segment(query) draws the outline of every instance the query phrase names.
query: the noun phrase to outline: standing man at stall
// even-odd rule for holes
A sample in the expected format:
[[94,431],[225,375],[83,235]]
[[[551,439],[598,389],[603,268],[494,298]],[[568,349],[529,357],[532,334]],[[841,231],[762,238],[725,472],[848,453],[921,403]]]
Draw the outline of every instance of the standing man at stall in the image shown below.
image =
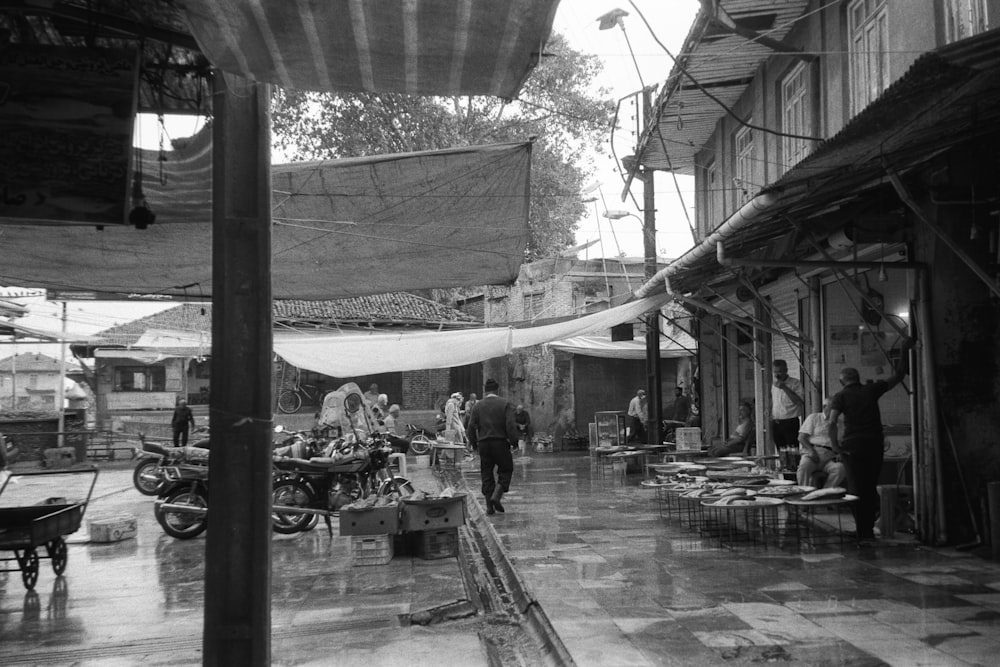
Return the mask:
[[[514,419],[514,408],[509,402],[497,395],[499,385],[495,379],[487,379],[484,386],[486,396],[475,405],[469,420],[468,438],[472,447],[478,449],[480,458],[481,488],[486,500],[486,513],[491,516],[496,512],[504,513],[505,510],[501,502],[503,496],[509,489],[513,471],[513,459],[511,448],[516,446],[518,434]],[[493,474],[496,467],[496,478]]]
[[629,431],[628,442],[646,443],[646,432],[645,425],[647,418],[648,410],[645,390],[640,388],[630,402],[628,407],[627,414],[629,421]]
[[[909,337],[903,343],[901,355],[895,366],[893,375],[886,380],[878,380],[862,385],[856,368],[845,367],[840,371],[839,380],[843,388],[831,401],[829,435],[832,448],[839,456],[846,469],[848,492],[858,496],[858,501],[851,507],[855,515],[859,545],[865,546],[875,539],[874,525],[879,506],[877,484],[883,463],[884,441],[883,425],[878,402],[881,396],[901,382],[908,372],[908,352],[915,342]],[[837,426],[837,420],[842,413],[845,418],[842,436]]]
[[795,457],[799,446],[798,436],[800,421],[804,411],[804,395],[802,383],[799,379],[789,376],[786,360],[777,359],[772,364],[774,381],[771,388],[771,436],[783,465],[789,469],[793,469],[798,466]]

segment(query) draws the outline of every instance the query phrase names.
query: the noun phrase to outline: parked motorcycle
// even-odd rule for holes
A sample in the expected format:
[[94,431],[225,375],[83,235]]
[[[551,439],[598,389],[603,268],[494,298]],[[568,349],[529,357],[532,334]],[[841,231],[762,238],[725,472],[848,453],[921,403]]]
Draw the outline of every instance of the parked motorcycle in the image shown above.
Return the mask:
[[[407,497],[416,491],[407,478],[392,475],[388,466],[389,456],[393,451],[384,434],[375,433],[365,442],[343,440],[332,443],[327,457],[314,457],[310,460],[294,458],[276,457],[274,463],[276,474],[272,503],[275,509],[271,519],[275,532],[290,534],[311,528],[317,521],[316,516],[321,515],[331,531],[330,517],[347,505],[370,496]],[[300,508],[307,511],[281,512],[279,506]]]
[[158,498],[154,505],[154,515],[164,532],[177,539],[193,539],[207,529],[208,485],[208,474],[209,470],[207,465],[177,465],[160,467],[162,482]]
[[195,432],[199,436],[190,447],[174,447],[170,444],[151,441],[140,433],[141,448],[136,450],[137,463],[133,471],[133,483],[136,489],[144,495],[153,496],[159,495],[164,482],[162,471],[163,466],[178,465],[207,465],[209,441],[207,431]]

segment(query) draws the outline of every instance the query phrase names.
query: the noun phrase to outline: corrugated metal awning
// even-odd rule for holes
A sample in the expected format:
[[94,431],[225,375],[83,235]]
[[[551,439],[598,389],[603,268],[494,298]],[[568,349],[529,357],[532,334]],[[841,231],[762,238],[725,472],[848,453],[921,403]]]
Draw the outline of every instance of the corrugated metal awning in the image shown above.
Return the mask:
[[[772,48],[727,30],[704,10],[704,6],[699,12],[663,89],[654,103],[655,115],[647,125],[640,139],[637,151],[638,163],[648,169],[673,170],[678,173],[694,174],[695,157],[707,143],[725,111],[718,103],[692,82],[692,78],[730,109],[737,103],[751,82],[761,64],[776,53]],[[791,31],[809,4],[808,0],[720,0],[718,9],[735,22],[773,40],[781,40]]]
[[[816,252],[808,238],[822,239],[845,226],[845,214],[865,198],[878,198],[880,191],[889,201],[898,203],[886,176],[888,168],[902,174],[957,146],[998,141],[1000,124],[1000,31],[991,31],[939,48],[920,57],[903,76],[839,132],[745,206],[747,217],[733,216],[717,227],[713,233],[635,291],[640,297],[665,291],[664,277],[669,279],[674,293],[693,293],[704,286],[731,284],[734,272],[716,261],[716,243],[724,243],[727,255],[734,258],[802,259]],[[1000,196],[1000,185],[991,192],[978,192],[978,197]]]

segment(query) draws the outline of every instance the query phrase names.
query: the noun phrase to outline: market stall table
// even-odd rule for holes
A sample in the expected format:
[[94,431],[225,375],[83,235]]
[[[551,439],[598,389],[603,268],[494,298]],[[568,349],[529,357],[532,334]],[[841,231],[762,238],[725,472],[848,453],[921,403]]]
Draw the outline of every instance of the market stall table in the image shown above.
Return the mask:
[[[842,545],[844,541],[843,527],[841,514],[843,509],[848,507],[859,499],[854,495],[846,494],[841,497],[815,500],[804,500],[800,497],[792,497],[784,499],[785,504],[790,508],[788,521],[789,537],[792,543],[799,546],[805,545],[813,548],[829,544],[837,543]],[[831,509],[836,513],[837,527],[836,533],[832,534],[818,529],[816,515],[817,510],[826,510]]]

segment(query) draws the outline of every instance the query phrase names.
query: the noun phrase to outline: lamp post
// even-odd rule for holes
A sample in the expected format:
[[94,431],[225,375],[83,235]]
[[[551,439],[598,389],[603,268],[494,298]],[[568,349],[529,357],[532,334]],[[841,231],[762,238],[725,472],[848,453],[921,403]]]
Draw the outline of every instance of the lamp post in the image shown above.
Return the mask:
[[[650,409],[648,415],[648,429],[650,444],[661,444],[663,439],[662,424],[663,415],[662,394],[662,378],[659,345],[660,332],[659,321],[659,310],[648,317],[645,336],[646,354],[647,393],[650,398]],[[644,185],[644,217],[640,218],[633,213],[622,210],[608,210],[602,215],[611,220],[617,220],[630,216],[634,217],[643,223],[644,250],[644,277],[648,281],[656,275],[657,271],[655,216],[653,193],[652,172],[641,170],[638,174]]]

